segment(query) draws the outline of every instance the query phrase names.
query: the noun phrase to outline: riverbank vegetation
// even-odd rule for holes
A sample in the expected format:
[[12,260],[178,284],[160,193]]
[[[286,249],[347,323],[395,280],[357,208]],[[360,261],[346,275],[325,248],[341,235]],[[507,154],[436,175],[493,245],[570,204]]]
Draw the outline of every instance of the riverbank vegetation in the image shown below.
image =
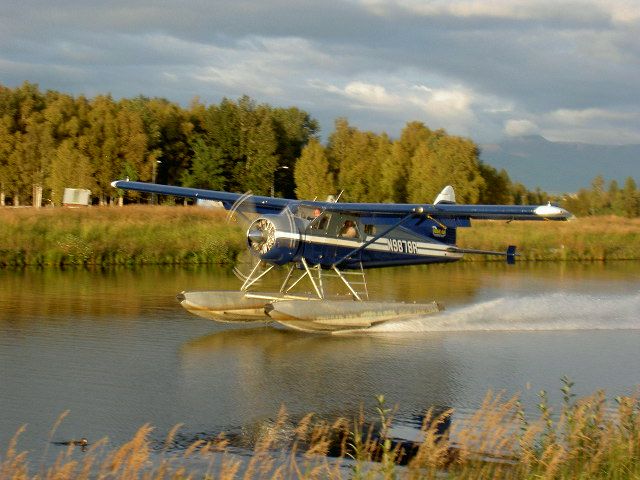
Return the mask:
[[138,97],[116,100],[108,95],[99,95],[92,99],[51,91],[41,92],[37,85],[27,83],[15,88],[0,87],[0,205],[61,205],[65,188],[90,189],[94,203],[149,202],[149,196],[112,189],[110,182],[121,178],[219,190],[281,195],[289,198],[314,199],[343,191],[342,200],[356,202],[405,202],[430,203],[445,185],[454,185],[458,202],[494,204],[537,204],[556,201],[581,215],[617,214],[632,217],[640,216],[640,192],[631,176],[620,186],[614,181],[607,186],[603,177],[596,178],[591,187],[571,195],[551,196],[539,189],[531,190],[509,178],[509,174],[480,161],[480,150],[473,140],[449,134],[442,129],[434,129],[416,121],[409,121],[395,140],[387,134],[359,130],[343,118],[336,119],[333,131],[326,135],[327,144],[320,143],[318,122],[298,107],[281,108],[259,103],[245,96],[235,100],[224,99],[218,104],[206,105],[196,99],[186,108],[161,98]]
[[[611,215],[579,218],[566,222],[539,221],[535,222],[472,221],[472,228],[458,228],[458,244],[463,247],[491,250],[502,247],[506,244],[517,245],[519,254],[518,261],[526,260],[531,261],[587,261],[632,260],[640,259],[640,219],[631,219]],[[488,257],[468,255],[464,259],[469,261],[497,259],[495,257]]]
[[123,208],[93,207],[73,209],[54,209],[10,208],[0,209],[0,266],[131,265],[158,264],[220,264],[233,262],[242,246],[241,231],[235,226],[226,222],[226,212],[215,209],[190,207],[148,206],[128,206]]
[[418,440],[400,442],[392,437],[393,411],[385,406],[383,397],[378,397],[377,418],[373,423],[365,423],[362,418],[327,421],[310,414],[298,422],[292,422],[282,410],[273,424],[264,426],[250,448],[235,446],[233,437],[222,434],[204,435],[187,446],[174,441],[178,426],[163,441],[153,440],[153,429],[148,425],[142,426],[130,441],[114,449],[104,440],[89,443],[88,449],[81,452],[81,442],[72,440],[51,465],[38,467],[30,462],[41,458],[37,452],[22,452],[18,449],[20,430],[5,451],[0,451],[0,479],[167,479],[201,478],[210,479],[327,479],[529,479],[624,479],[640,477],[640,404],[637,397],[621,397],[609,402],[602,391],[578,400],[571,391],[572,382],[565,378],[562,389],[563,403],[558,412],[554,412],[547,399],[547,393],[542,390],[535,418],[525,412],[517,396],[507,400],[490,392],[476,413],[458,419],[454,409],[443,412],[427,411]]
[[[134,265],[157,264],[231,264],[245,247],[243,233],[237,224],[226,222],[226,211],[208,208],[175,206],[130,205],[123,207],[49,208],[0,208],[0,266]],[[458,242],[461,247],[491,250],[501,249],[510,244],[517,245],[523,261],[583,261],[640,260],[640,219],[628,219],[612,216],[582,218],[567,222],[522,222],[474,221],[472,228],[458,228]],[[498,257],[466,255],[463,260],[470,261],[488,260],[503,261]]]

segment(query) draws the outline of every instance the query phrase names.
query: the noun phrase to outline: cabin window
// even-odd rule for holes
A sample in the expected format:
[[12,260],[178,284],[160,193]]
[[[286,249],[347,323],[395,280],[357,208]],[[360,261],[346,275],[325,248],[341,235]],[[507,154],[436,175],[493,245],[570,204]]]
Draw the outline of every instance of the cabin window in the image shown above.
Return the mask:
[[307,220],[314,220],[322,214],[322,210],[318,207],[301,206],[295,213],[300,217]]
[[331,216],[327,214],[324,214],[313,223],[317,226],[314,227],[319,230],[324,230],[327,228]]
[[365,224],[364,227],[364,231],[366,235],[370,235],[372,236],[376,234],[376,226],[372,224]]
[[359,237],[357,226],[355,221],[349,219],[344,221],[339,231],[339,236],[346,238],[354,238]]

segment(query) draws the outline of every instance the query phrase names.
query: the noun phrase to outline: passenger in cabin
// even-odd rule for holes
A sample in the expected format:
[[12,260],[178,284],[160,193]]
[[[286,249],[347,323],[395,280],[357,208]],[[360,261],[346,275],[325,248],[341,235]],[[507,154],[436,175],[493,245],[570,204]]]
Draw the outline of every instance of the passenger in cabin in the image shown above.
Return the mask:
[[340,237],[351,238],[355,238],[357,235],[357,231],[355,225],[355,223],[351,220],[345,220],[344,224],[339,233]]
[[316,218],[321,215],[321,209],[319,208],[315,208],[313,214],[313,218]]

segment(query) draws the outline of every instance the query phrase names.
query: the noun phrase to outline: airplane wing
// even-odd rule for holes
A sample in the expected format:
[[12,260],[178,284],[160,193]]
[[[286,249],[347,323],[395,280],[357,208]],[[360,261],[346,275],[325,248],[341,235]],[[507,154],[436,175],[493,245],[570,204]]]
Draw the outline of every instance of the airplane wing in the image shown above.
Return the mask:
[[[436,219],[486,219],[509,220],[567,220],[573,216],[567,211],[559,207],[551,205],[470,205],[445,202],[430,204],[358,203],[341,203],[308,201],[300,202],[296,200],[270,197],[266,196],[251,196],[251,203],[256,212],[263,214],[268,213],[279,213],[290,204],[303,203],[312,207],[319,207],[326,211],[387,216],[404,216],[412,214],[428,215]],[[222,203],[225,209],[230,209],[244,194],[184,187],[180,187],[124,180],[115,180],[111,185],[116,188],[165,195],[218,201]]]
[[[124,180],[116,180],[110,184],[116,188],[163,195],[167,195],[197,199],[211,200],[221,202],[225,209],[229,210],[244,194],[193,188],[164,185]],[[279,213],[288,205],[295,201],[286,199],[251,195],[251,202],[252,209],[261,214],[272,213]]]
[[345,212],[358,212],[367,214],[390,215],[406,215],[412,213],[427,215],[437,219],[455,218],[460,219],[485,219],[508,220],[567,220],[572,217],[571,213],[559,207],[550,204],[544,205],[477,205],[455,204],[389,204],[357,203],[332,203],[316,202],[328,211]]

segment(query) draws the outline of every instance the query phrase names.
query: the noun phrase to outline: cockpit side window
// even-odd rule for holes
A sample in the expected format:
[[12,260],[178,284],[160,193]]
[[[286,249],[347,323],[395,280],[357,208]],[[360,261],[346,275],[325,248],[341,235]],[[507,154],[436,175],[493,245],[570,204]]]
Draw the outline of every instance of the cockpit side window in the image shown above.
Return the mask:
[[318,230],[326,230],[327,226],[328,226],[331,215],[329,214],[323,214],[320,218],[316,220]]
[[347,238],[355,238],[359,237],[359,234],[356,222],[352,220],[348,219],[343,222],[340,228],[338,234],[340,237]]
[[306,206],[300,206],[296,213],[298,217],[308,220],[312,221],[318,217],[323,213],[322,209],[318,207]]

